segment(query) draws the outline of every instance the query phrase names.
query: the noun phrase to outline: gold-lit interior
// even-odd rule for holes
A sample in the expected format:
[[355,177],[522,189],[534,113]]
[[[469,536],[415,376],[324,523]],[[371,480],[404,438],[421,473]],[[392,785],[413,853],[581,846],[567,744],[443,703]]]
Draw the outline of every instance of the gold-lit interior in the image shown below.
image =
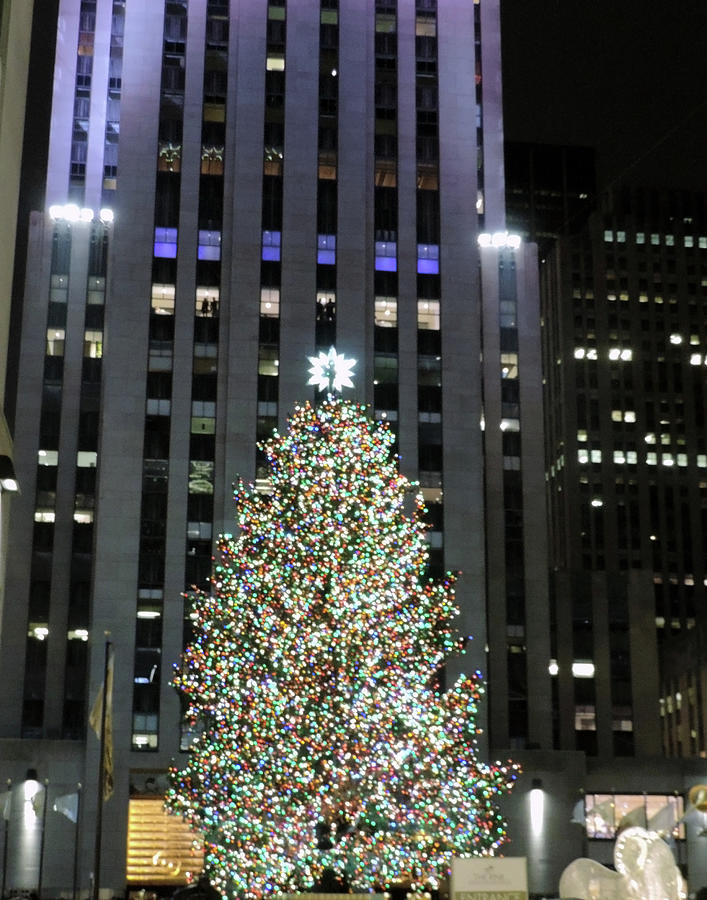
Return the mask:
[[183,820],[164,811],[162,797],[133,797],[129,802],[127,853],[127,880],[129,884],[162,885],[182,885],[201,872],[203,867],[203,843],[199,835],[191,830]]

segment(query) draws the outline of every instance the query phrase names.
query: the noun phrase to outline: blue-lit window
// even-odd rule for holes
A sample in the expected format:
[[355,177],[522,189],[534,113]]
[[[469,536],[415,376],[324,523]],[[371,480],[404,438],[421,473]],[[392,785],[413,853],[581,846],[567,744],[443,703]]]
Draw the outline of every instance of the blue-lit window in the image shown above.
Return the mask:
[[397,242],[391,241],[375,241],[375,269],[379,271],[397,271]]
[[317,263],[324,265],[334,265],[336,262],[336,235],[319,234],[318,237]]
[[420,274],[439,274],[439,245],[431,244],[417,244],[417,272]]
[[218,261],[221,257],[221,231],[200,230],[198,244],[198,260],[205,260]]
[[281,257],[280,255],[281,243],[281,232],[277,231],[263,231],[262,236],[262,259],[266,261],[279,261]]
[[154,257],[171,258],[176,258],[177,254],[177,228],[155,227],[154,252]]

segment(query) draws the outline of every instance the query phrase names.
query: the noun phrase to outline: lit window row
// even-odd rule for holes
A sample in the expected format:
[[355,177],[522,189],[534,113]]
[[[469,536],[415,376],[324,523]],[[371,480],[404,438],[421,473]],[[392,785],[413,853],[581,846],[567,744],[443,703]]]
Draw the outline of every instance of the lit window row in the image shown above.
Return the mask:
[[[47,330],[47,339],[45,352],[47,356],[60,357],[64,355],[66,333],[65,335],[65,329],[52,327]],[[101,358],[102,354],[103,332],[96,330],[86,330],[84,333],[84,347],[83,356],[91,358]]]
[[[97,453],[94,451],[77,451],[76,466],[80,468],[95,468],[97,460]],[[58,450],[48,450],[40,449],[38,452],[38,465],[49,466],[58,466]]]
[[[417,326],[419,330],[439,331],[440,327],[440,300],[427,299],[417,301]],[[398,326],[398,318],[397,301],[395,297],[377,296],[375,300],[375,326],[394,328]],[[318,295],[319,302],[321,291]]]
[[[34,512],[34,522],[39,523],[50,524],[55,522],[55,512],[53,509],[39,508]],[[78,524],[91,524],[94,520],[93,510],[87,509],[77,509],[73,514],[73,521]]]
[[[653,584],[663,584],[664,582],[673,585],[682,584],[686,586],[695,586],[695,579],[694,574],[687,573],[680,579],[677,575],[672,575],[665,579],[661,574],[654,574],[653,579]],[[650,539],[654,541],[658,539],[656,535],[651,535]],[[703,580],[703,586],[707,587],[707,576]]]
[[[663,453],[659,454],[655,452],[648,452],[646,455],[646,464],[654,466],[660,464],[667,467],[671,467],[677,465],[680,467],[687,467],[689,463],[687,454],[681,453],[676,454],[668,453]],[[698,467],[707,467],[707,456],[702,455],[698,455],[696,461]],[[701,466],[700,459],[705,459],[705,464]]]
[[[177,255],[178,231],[177,227],[155,227],[153,255],[158,258],[174,259]],[[197,256],[199,260],[218,261],[221,257],[221,232],[216,230],[198,230],[198,241]],[[279,260],[279,239],[278,242],[278,255]],[[263,251],[265,254],[265,243]]]
[[580,448],[577,453],[578,462],[581,464],[594,463],[602,463],[602,450],[596,449],[588,450],[584,448]]
[[[654,466],[661,465],[667,467],[677,466],[686,467],[690,465],[688,454],[684,453],[659,453],[648,451],[645,456],[645,464]],[[577,459],[579,464],[597,464],[602,462],[602,451],[598,449],[579,448],[577,452]],[[613,463],[619,465],[626,464],[635,466],[638,462],[637,452],[632,450],[613,450]],[[695,463],[698,468],[707,468],[707,454],[696,454]]]
[[[48,637],[49,633],[48,623],[42,623],[30,622],[28,628],[28,636],[37,640],[43,641]],[[75,629],[67,632],[67,640],[80,640],[84,642],[88,641],[88,631],[85,629]]]
[[[647,433],[644,437],[645,444],[655,445],[658,441],[658,436],[654,433]],[[660,444],[666,446],[671,444],[672,438],[669,433],[660,433],[659,438]]]
[[[632,360],[632,348],[611,347],[607,354],[608,359],[612,361],[628,361]],[[599,360],[597,348],[593,347],[586,348],[584,347],[575,347],[574,352],[574,358],[578,360],[586,359],[589,360]]]
[[613,450],[613,462],[616,464],[637,464],[637,452],[632,450],[622,451],[624,450]]
[[[594,663],[590,660],[577,660],[572,663],[572,674],[574,678],[593,678],[595,675],[595,668]],[[548,667],[548,671],[551,676],[557,676],[559,672],[559,666],[556,659],[551,659]]]
[[[439,244],[417,244],[417,274],[439,274]],[[397,271],[397,241],[375,241],[375,268],[380,271]],[[177,229],[160,228],[155,230],[155,256],[176,257]],[[199,231],[199,259],[220,259],[220,232]],[[317,241],[317,263],[321,265],[334,265],[336,261],[336,236],[331,234],[319,234]],[[279,261],[281,257],[281,231],[262,231],[262,259],[266,261]]]
[[[669,340],[672,345],[678,346],[684,343],[685,339],[681,333],[670,333]],[[690,334],[689,339],[689,344],[692,346],[696,346],[700,344],[700,338],[698,334]]]
[[[30,622],[28,626],[28,636],[37,640],[44,641],[49,635],[49,628],[47,622]],[[87,642],[89,634],[88,629],[78,628],[67,631],[67,640],[78,640],[82,642]]]
[[612,421],[617,422],[636,423],[636,414],[634,410],[612,410],[611,415]]
[[[642,245],[648,242],[654,246],[658,246],[663,243],[667,246],[675,246],[675,235],[671,234],[666,234],[662,236],[658,233],[652,233],[636,232],[635,239],[636,244]],[[701,249],[707,249],[707,236],[699,236],[685,235],[683,238],[683,247],[690,248],[697,246]],[[608,229],[604,231],[604,242],[627,243],[627,235],[626,231],[619,230],[615,231]]]
[[[151,291],[151,310],[158,315],[173,315],[175,308],[175,284],[169,284],[153,283]],[[218,287],[197,286],[195,294],[195,315],[202,317],[210,317],[218,315],[219,308],[220,292]]]
[[[661,294],[656,294],[651,298],[644,292],[639,292],[638,298],[640,303],[648,303],[652,299],[653,302],[658,305],[663,305],[665,301]],[[676,296],[668,296],[667,302],[671,305],[675,305],[677,302]]]

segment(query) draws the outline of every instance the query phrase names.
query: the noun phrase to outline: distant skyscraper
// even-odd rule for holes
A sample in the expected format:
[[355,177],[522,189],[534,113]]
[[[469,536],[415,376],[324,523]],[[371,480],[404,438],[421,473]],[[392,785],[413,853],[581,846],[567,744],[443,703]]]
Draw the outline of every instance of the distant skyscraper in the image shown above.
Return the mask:
[[524,239],[536,243],[541,259],[551,250],[558,237],[577,233],[585,226],[588,215],[596,206],[596,153],[592,148],[525,143],[513,141],[505,143],[506,222],[509,229],[522,235]]
[[[535,253],[505,233],[498,1],[291,0],[126,3],[122,0],[61,0],[45,208],[33,214],[24,305],[15,438],[23,488],[12,526],[0,664],[5,689],[0,715],[1,752],[14,761],[31,754],[38,770],[68,793],[72,780],[86,784],[81,860],[90,858],[98,748],[85,720],[101,679],[105,632],[115,645],[114,735],[116,772],[101,883],[114,889],[184,878],[150,863],[127,863],[123,855],[129,812],[156,787],[171,758],[189,746],[169,677],[190,626],[182,594],[209,577],[214,535],[234,528],[230,484],[238,474],[267,491],[267,469],[255,443],[284,421],[297,402],[316,396],[307,384],[307,356],[333,345],[357,361],[354,393],[396,430],[402,470],[418,480],[427,504],[432,567],[458,569],[462,634],[473,635],[468,658],[489,677],[488,731],[493,746],[552,746],[537,267]],[[46,889],[70,885],[69,858],[56,840],[45,867]]]
[[[560,241],[545,267],[543,297],[551,557],[554,572],[553,655],[557,663],[555,684],[556,746],[606,757],[613,755],[705,755],[702,689],[695,680],[699,666],[692,664],[692,680],[680,692],[681,675],[675,664],[676,643],[705,616],[707,459],[705,372],[707,364],[707,211],[704,196],[636,190],[608,197],[580,235]],[[668,687],[660,687],[660,660],[673,658]]]

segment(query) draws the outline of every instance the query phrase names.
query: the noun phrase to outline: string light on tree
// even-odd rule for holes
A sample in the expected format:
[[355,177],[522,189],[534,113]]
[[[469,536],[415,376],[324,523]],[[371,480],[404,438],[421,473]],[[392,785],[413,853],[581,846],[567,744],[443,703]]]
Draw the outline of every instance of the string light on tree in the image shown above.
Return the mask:
[[[213,884],[227,896],[257,898],[273,893],[307,890],[331,869],[357,890],[370,890],[404,878],[433,888],[449,869],[451,855],[492,854],[506,839],[505,825],[494,804],[497,794],[510,788],[518,773],[513,763],[488,765],[477,758],[475,718],[483,689],[479,676],[463,676],[444,694],[437,688],[437,672],[461,644],[453,629],[455,579],[450,573],[438,584],[426,578],[427,548],[421,498],[412,516],[403,507],[413,486],[398,470],[390,451],[395,437],[385,425],[372,423],[363,407],[330,395],[318,406],[297,406],[284,436],[276,434],[263,445],[271,468],[272,494],[262,495],[240,483],[236,486],[238,536],[222,535],[209,593],[197,592],[193,600],[194,638],[183,655],[174,683],[184,696],[188,723],[202,726],[183,769],[172,771],[167,805],[205,834],[205,865]],[[312,361],[314,383],[336,390],[350,380],[351,360],[337,370],[337,355],[322,354]]]

